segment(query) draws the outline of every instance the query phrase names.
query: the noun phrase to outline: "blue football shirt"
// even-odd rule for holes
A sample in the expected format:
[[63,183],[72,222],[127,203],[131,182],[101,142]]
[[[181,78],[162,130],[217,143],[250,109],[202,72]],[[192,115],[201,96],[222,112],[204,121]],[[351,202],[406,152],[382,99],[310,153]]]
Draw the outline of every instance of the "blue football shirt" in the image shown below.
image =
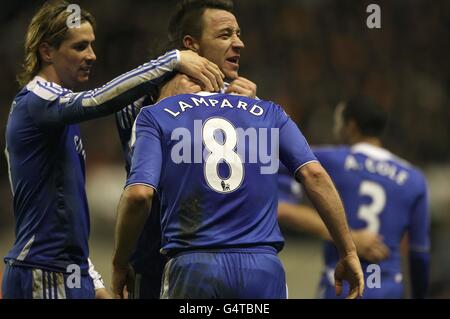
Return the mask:
[[8,121],[6,132],[6,152],[10,165],[10,173],[13,196],[13,205],[16,223],[16,239],[14,245],[5,258],[15,260],[22,265],[55,271],[64,272],[69,264],[77,264],[83,272],[87,272],[89,217],[85,186],[85,154],[78,124],[69,125],[56,121],[54,114],[64,107],[59,101],[59,97],[71,92],[49,82],[37,78],[31,82],[15,97]]
[[[385,243],[390,248],[390,256],[379,263],[382,274],[391,275],[400,280],[401,266],[400,243],[405,233],[409,232],[409,245],[411,251],[424,252],[429,251],[429,225],[427,188],[425,179],[421,172],[383,148],[377,147],[364,143],[360,143],[352,146],[325,147],[313,149],[314,153],[333,180],[344,204],[349,225],[353,229],[367,229],[382,236]],[[338,260],[338,254],[332,243],[325,243],[325,261],[328,268],[333,268]],[[362,259],[363,271],[367,269],[368,263]]]
[[300,184],[284,165],[281,162],[280,165],[278,175],[278,202],[286,202],[292,204],[299,204],[303,199],[303,192]]
[[85,156],[78,123],[114,113],[127,104],[149,91],[155,91],[159,85],[172,75],[180,59],[178,50],[173,50],[160,57],[122,75],[117,77],[101,87],[89,91],[73,92],[37,76],[22,89],[14,99],[7,123],[5,153],[8,160],[16,226],[15,230],[16,238],[14,245],[5,258],[23,266],[34,267],[57,272],[66,272],[68,266],[74,264],[80,267],[83,274],[88,274],[88,258],[89,214],[85,190]]
[[280,250],[284,244],[277,221],[278,158],[292,174],[300,167],[316,159],[299,129],[279,106],[274,103],[233,95],[201,93],[175,96],[164,99],[154,106],[142,108],[136,120],[132,138],[133,152],[131,170],[126,186],[144,184],[157,189],[161,205],[162,250],[166,251],[199,248],[237,247],[252,245],[271,245]]

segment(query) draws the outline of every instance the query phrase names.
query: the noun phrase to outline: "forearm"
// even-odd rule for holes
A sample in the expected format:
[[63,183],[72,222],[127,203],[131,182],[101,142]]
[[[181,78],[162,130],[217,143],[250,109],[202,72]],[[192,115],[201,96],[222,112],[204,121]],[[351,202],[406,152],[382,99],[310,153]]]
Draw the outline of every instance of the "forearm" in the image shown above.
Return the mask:
[[144,200],[133,200],[129,198],[126,189],[119,203],[115,232],[115,236],[116,240],[113,258],[113,266],[125,267],[128,263],[144,225],[151,207],[151,198]]
[[288,227],[294,230],[298,230],[315,236],[320,238],[324,240],[331,240],[331,237],[324,223],[320,217],[314,209],[305,205],[297,205],[284,202],[280,202],[278,205],[278,215],[279,221]]
[[59,116],[63,122],[67,124],[80,122],[100,117],[114,113],[150,92],[156,94],[160,84],[167,80],[168,77],[172,76],[172,72],[176,69],[179,62],[179,57],[177,51],[171,51],[157,59],[145,64],[114,79],[100,88],[88,91],[77,93],[73,93],[60,97],[60,103],[63,107],[58,110]]
[[351,252],[357,252],[350,234],[343,206],[337,191],[325,170],[317,163],[311,163],[301,170],[300,178],[304,186],[307,195],[320,215],[326,226],[341,256],[343,256]]

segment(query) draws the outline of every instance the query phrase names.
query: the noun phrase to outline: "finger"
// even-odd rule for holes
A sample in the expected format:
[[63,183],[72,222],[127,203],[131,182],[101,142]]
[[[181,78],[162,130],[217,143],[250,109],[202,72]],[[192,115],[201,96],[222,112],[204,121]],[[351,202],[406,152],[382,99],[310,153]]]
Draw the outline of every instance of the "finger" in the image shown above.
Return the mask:
[[216,79],[216,81],[220,89],[224,87],[224,81],[223,83],[224,75],[217,65],[211,62],[208,65],[208,70],[213,73]]
[[255,83],[243,77],[240,77],[234,81],[238,81],[239,85],[243,87],[252,91],[256,96],[256,93],[257,87]]
[[207,62],[204,66],[203,73],[210,81],[214,88],[214,91],[218,91],[220,88],[220,80],[219,82],[220,77],[219,73],[218,73],[216,68],[208,61]]
[[226,93],[232,93],[239,94],[239,95],[251,97],[252,96],[252,92],[249,90],[242,87],[238,86],[234,84],[233,84],[229,86],[225,92]]
[[219,75],[222,80],[226,77],[225,76],[224,74],[217,64],[214,63],[208,60],[206,61],[208,61],[210,66],[216,70],[216,71]]
[[359,297],[362,297],[364,292],[364,279],[365,278],[361,277],[359,279]]
[[371,252],[372,250],[374,257],[375,255],[379,262],[380,261],[388,257],[389,253],[389,249],[383,245],[376,245],[372,247],[371,250]]
[[211,82],[208,77],[204,75],[201,73],[200,72],[197,76],[197,80],[200,81],[202,88],[203,86],[205,90],[210,92],[214,90],[214,88]]
[[246,83],[246,85],[253,83],[244,77],[240,76],[237,77],[239,78],[237,78],[232,82],[237,81],[239,81],[243,83]]
[[231,86],[239,87],[241,88],[250,89],[250,85],[247,83],[241,80],[243,79],[240,78],[238,78],[234,80],[231,84]]
[[191,93],[197,93],[201,91],[201,87],[199,85],[195,84],[191,87]]
[[186,80],[189,80],[190,78],[189,76],[183,73],[177,73],[172,79],[172,80],[177,79],[184,80],[182,79]]
[[240,85],[241,86],[248,88],[252,88],[254,85],[255,87],[254,83],[242,77],[238,77],[237,79],[232,82]]
[[125,284],[121,279],[116,277],[115,279],[113,276],[112,283],[112,287],[111,289],[115,299],[123,299],[123,288]]
[[356,296],[357,298],[359,294],[358,289],[359,291],[358,287],[353,287],[350,292],[346,298],[347,299],[356,299]]
[[193,81],[192,79],[188,78],[187,79],[183,79],[180,83],[180,85],[183,89],[184,93],[188,94],[192,93],[196,93],[200,91],[201,91],[201,87],[198,83],[197,81]]
[[360,258],[365,260],[371,263],[378,263],[379,261],[376,255],[374,255],[372,251],[370,251],[370,250],[360,254]]
[[120,290],[116,292],[116,294],[118,297],[118,299],[123,299],[123,289],[120,289]]
[[375,248],[370,248],[367,253],[367,257],[364,259],[366,259],[370,262],[374,263],[378,263],[382,258],[382,253]]
[[380,244],[379,246],[378,244],[378,247],[382,254],[383,259],[387,258],[389,256],[390,252],[389,247],[384,244]]
[[341,280],[336,280],[335,278],[335,292],[337,296],[340,296],[342,294],[343,284]]
[[245,96],[253,98],[256,96],[256,89],[248,86],[244,83],[241,82],[237,80],[236,80],[229,86],[228,90],[230,90],[230,92],[234,92],[239,94]]
[[121,292],[116,287],[112,287],[112,291],[114,299],[123,299],[123,296]]
[[197,93],[201,91],[201,87],[197,84],[192,84],[194,85],[188,85],[190,86],[186,87],[186,94],[192,94]]
[[213,91],[216,92],[219,90],[219,85],[215,76],[214,73],[209,70],[207,65],[207,67],[204,69],[203,73],[209,80],[213,87]]

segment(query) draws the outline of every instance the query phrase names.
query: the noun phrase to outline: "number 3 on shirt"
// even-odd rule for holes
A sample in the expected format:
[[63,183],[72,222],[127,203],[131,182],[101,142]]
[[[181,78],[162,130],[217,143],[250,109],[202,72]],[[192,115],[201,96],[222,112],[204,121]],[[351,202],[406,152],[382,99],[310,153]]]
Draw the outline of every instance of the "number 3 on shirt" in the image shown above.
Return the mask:
[[[206,181],[211,188],[217,192],[222,193],[229,193],[238,189],[242,182],[244,175],[244,166],[242,161],[238,154],[234,151],[237,145],[237,132],[233,125],[228,121],[222,118],[209,118],[204,124],[202,132],[203,142],[209,153],[205,161],[204,168],[204,174]],[[223,178],[219,176],[218,167],[223,160],[228,164],[230,173],[228,178]],[[214,137],[214,132],[217,130],[221,130],[224,135],[224,143],[220,144]]]
[[359,190],[359,196],[368,196],[372,200],[370,204],[364,204],[359,207],[357,214],[359,218],[363,220],[368,224],[366,229],[374,233],[379,233],[380,224],[379,215],[384,210],[386,202],[386,196],[384,188],[377,183],[370,181],[364,180],[361,184]]

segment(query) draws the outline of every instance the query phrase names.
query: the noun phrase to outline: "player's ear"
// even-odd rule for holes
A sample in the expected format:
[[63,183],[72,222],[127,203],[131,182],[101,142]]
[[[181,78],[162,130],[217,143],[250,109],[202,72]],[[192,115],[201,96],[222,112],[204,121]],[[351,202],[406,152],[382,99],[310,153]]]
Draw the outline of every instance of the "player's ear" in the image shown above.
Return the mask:
[[45,63],[49,64],[53,62],[53,56],[54,48],[46,42],[42,42],[39,46],[39,49],[38,47],[40,57],[43,63]]
[[185,35],[183,39],[183,43],[184,47],[191,50],[195,52],[198,52],[200,47],[197,40],[193,37],[189,35]]

